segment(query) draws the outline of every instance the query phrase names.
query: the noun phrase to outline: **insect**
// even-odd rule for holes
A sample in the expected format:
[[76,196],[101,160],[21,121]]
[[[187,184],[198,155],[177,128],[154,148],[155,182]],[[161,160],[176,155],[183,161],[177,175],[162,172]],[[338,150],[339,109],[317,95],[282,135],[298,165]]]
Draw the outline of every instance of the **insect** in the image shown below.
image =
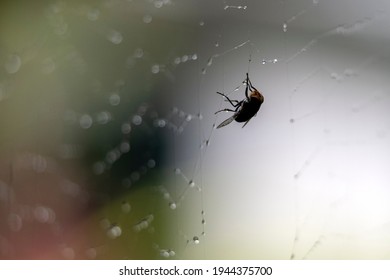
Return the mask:
[[[226,99],[235,109],[223,109],[214,113],[216,114],[222,112],[235,112],[231,117],[227,119],[217,126],[217,128],[223,127],[229,124],[234,120],[238,122],[245,122],[244,126],[249,122],[251,118],[255,116],[260,108],[260,107],[264,100],[263,95],[252,85],[247,72],[245,82],[246,86],[245,93],[246,98],[240,101],[236,100],[232,100],[227,96],[220,92],[216,92],[219,94],[226,98]],[[250,91],[250,94],[247,93]]]

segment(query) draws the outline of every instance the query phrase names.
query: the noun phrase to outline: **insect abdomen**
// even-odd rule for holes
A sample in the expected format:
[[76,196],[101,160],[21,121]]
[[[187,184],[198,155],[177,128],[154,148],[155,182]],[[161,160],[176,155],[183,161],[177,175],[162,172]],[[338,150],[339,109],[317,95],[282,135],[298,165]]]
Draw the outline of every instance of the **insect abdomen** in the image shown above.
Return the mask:
[[262,103],[260,100],[253,98],[251,98],[250,102],[244,102],[241,109],[237,114],[235,118],[235,121],[240,122],[245,122],[252,118],[258,111]]

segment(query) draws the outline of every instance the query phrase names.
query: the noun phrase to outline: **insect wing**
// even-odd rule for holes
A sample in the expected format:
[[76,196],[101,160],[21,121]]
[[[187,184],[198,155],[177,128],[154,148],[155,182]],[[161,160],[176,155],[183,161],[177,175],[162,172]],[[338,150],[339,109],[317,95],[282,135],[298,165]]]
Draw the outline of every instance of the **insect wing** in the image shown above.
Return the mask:
[[232,116],[224,121],[220,124],[217,126],[217,129],[225,126],[229,124],[235,119],[235,115]]

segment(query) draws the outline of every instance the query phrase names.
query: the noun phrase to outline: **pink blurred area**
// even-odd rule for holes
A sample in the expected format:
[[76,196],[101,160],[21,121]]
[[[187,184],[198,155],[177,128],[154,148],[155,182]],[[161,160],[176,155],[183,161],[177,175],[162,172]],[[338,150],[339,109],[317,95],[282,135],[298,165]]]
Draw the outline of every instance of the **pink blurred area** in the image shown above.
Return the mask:
[[4,259],[61,259],[88,258],[88,250],[91,239],[88,218],[91,214],[89,203],[90,197],[85,183],[80,175],[81,169],[75,166],[65,167],[52,158],[29,152],[31,153],[3,154],[0,164],[0,249],[0,257]]

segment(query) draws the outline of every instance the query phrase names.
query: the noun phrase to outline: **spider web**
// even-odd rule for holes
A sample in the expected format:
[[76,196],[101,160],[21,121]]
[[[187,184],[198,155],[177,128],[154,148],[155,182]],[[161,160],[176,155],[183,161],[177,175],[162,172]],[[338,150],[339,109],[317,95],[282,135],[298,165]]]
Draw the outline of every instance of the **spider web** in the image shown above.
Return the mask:
[[[40,16],[31,15],[32,23],[19,36],[15,35],[16,25],[24,20],[18,7],[7,3],[2,10],[6,11],[1,61],[3,66],[0,83],[1,126],[5,136],[1,141],[0,182],[1,219],[0,226],[0,258],[137,259],[288,259],[389,258],[389,217],[388,132],[389,81],[388,49],[384,47],[388,33],[384,29],[388,6],[376,0],[367,8],[358,8],[363,4],[345,0],[332,3],[320,1],[242,1],[107,0],[93,3],[86,1],[57,1],[39,4]],[[222,92],[232,99],[243,100],[246,74],[266,98],[261,109],[245,128],[234,122],[218,130],[216,126],[232,113],[213,113],[230,106],[217,92]]]

